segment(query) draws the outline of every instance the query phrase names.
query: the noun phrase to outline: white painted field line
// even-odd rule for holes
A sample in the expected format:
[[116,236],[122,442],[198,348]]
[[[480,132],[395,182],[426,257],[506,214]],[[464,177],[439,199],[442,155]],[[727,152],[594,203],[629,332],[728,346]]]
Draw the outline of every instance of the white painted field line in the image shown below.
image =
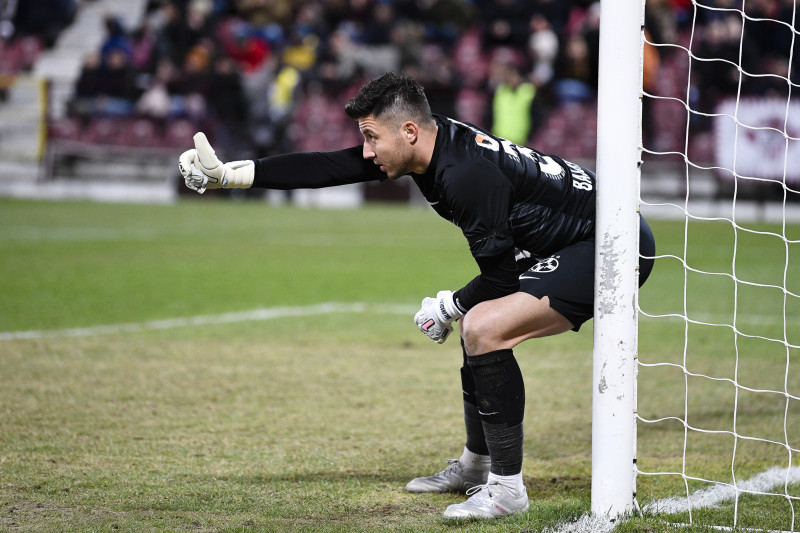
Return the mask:
[[115,324],[51,330],[33,330],[0,332],[0,341],[25,340],[71,337],[84,337],[111,334],[160,330],[251,321],[259,321],[308,316],[347,313],[404,314],[412,316],[417,309],[410,306],[391,304],[386,305],[357,302],[349,303],[333,302],[302,306],[261,308],[245,311],[224,313],[213,315],[200,315],[131,323]]
[[[644,514],[671,514],[689,511],[690,507],[694,510],[707,507],[714,507],[725,501],[733,499],[737,492],[749,494],[766,494],[771,490],[786,483],[791,484],[800,483],[800,467],[786,468],[774,467],[738,483],[736,487],[729,484],[717,484],[708,488],[699,490],[688,497],[670,497],[651,503],[643,508]],[[584,515],[576,521],[568,524],[563,524],[556,529],[547,529],[544,533],[607,533],[612,532],[616,524],[604,516],[596,515]],[[708,527],[725,531],[732,529],[719,526],[708,526]],[[676,527],[687,526],[689,524],[670,524]],[[757,530],[745,529],[745,531],[765,531]],[[790,533],[788,532],[770,532],[774,533]]]
[[[51,330],[33,330],[0,332],[0,341],[25,340],[66,337],[82,337],[129,332],[172,329],[186,327],[250,321],[259,321],[293,317],[308,316],[341,313],[363,313],[408,314],[413,316],[417,309],[407,305],[395,304],[369,304],[361,302],[344,303],[340,302],[328,302],[303,306],[260,308],[251,310],[210,315],[200,315],[122,324],[113,324]],[[739,320],[743,322],[771,324],[778,323],[774,317],[763,317],[756,315]]]
[[614,528],[616,523],[608,519],[608,517],[594,514],[590,514],[581,516],[577,521],[566,524],[563,524],[556,529],[549,528],[544,530],[543,533],[610,533]]
[[691,508],[695,509],[715,506],[724,501],[733,499],[737,492],[763,494],[785,483],[792,484],[800,483],[800,467],[787,468],[774,467],[738,483],[736,488],[731,484],[716,484],[711,487],[697,491],[688,497],[674,497],[663,499],[648,505],[643,510],[647,512],[673,514],[687,511]]

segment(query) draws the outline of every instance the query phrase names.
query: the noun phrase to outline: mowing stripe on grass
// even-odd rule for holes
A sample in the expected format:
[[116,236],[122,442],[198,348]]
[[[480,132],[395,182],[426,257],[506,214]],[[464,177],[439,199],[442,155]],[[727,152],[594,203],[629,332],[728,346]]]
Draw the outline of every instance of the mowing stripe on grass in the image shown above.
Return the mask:
[[[419,308],[401,304],[369,304],[361,302],[344,303],[340,302],[326,302],[304,306],[260,308],[251,310],[210,315],[199,315],[130,323],[90,326],[81,328],[70,328],[50,330],[32,330],[0,332],[0,341],[25,340],[66,337],[82,337],[130,332],[172,329],[176,328],[241,322],[270,320],[283,318],[341,313],[355,313],[414,314]],[[781,317],[757,315],[740,315],[739,320],[744,323],[757,324],[774,324],[783,322]],[[712,317],[708,316],[702,319],[710,321]],[[646,321],[651,317],[643,316]]]
[[67,337],[84,337],[100,335],[172,329],[184,327],[201,326],[251,321],[259,321],[285,318],[342,313],[404,314],[411,315],[417,311],[416,307],[392,304],[385,305],[381,304],[327,302],[305,306],[259,308],[247,311],[225,313],[213,315],[203,315],[130,323],[50,330],[35,330],[0,332],[0,341],[27,340]]
[[[768,492],[775,488],[784,485],[800,483],[800,467],[785,468],[774,467],[738,483],[735,487],[731,484],[723,483],[718,483],[711,487],[699,490],[687,497],[673,497],[662,499],[647,505],[642,509],[643,513],[651,515],[660,514],[674,514],[718,505],[723,502],[735,498],[737,493],[761,495],[775,494]],[[576,521],[568,524],[564,524],[556,529],[546,529],[545,533],[608,533],[614,530],[616,523],[605,516],[597,515],[584,515]],[[709,528],[732,532],[731,528],[709,525]],[[690,524],[670,524],[677,527],[684,527]],[[787,532],[771,531],[770,533],[789,533]],[[746,531],[764,531],[746,529]]]

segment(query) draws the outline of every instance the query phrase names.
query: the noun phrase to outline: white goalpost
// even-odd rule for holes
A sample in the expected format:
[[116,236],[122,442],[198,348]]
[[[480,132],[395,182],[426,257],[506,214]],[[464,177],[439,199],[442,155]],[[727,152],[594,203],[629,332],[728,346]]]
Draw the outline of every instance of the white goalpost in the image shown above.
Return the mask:
[[635,308],[637,291],[636,267],[638,259],[638,195],[640,148],[641,143],[639,98],[641,87],[642,27],[644,8],[644,0],[604,0],[601,7],[599,80],[598,89],[596,253],[595,258],[595,298],[594,321],[591,508],[593,513],[613,517],[633,511],[635,484],[635,413],[637,333]]
[[[692,0],[675,40],[661,40],[645,33],[645,14],[652,0],[602,0],[597,141],[597,199],[592,438],[592,513],[613,520],[637,512],[678,515],[673,523],[700,525],[719,530],[800,531],[800,341],[800,144],[800,107],[796,49],[800,52],[800,15],[796,0]],[[661,300],[640,303],[637,287],[639,209],[648,217],[669,219],[676,240],[656,238],[656,264],[648,285],[660,284]],[[643,47],[657,48],[662,61],[657,85],[643,89]],[[651,110],[643,120],[653,122],[643,140],[642,101]],[[647,449],[658,442],[656,455]]]

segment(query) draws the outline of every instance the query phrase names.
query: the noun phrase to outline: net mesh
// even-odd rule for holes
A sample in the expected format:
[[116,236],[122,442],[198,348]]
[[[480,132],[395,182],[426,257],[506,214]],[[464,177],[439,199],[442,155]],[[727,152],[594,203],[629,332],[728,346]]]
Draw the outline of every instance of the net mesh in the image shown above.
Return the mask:
[[638,429],[638,498],[647,510],[682,514],[676,521],[720,527],[798,531],[800,448],[800,227],[797,223],[800,185],[800,105],[795,100],[798,76],[796,7],[793,0],[695,0],[682,11],[673,5],[647,0],[643,92],[643,152],[641,205],[646,217],[671,219],[656,238],[659,249],[652,278],[639,298]]

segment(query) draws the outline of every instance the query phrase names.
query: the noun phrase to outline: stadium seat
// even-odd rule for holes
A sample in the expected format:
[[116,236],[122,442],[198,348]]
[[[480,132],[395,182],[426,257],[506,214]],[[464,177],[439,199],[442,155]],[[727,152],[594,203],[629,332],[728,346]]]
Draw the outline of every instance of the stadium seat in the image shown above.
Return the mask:
[[17,65],[20,70],[26,72],[31,70],[43,49],[43,45],[40,39],[35,36],[26,36],[17,40],[14,45],[17,57]]
[[479,87],[487,77],[489,61],[482,52],[482,46],[480,33],[478,29],[473,29],[466,32],[459,38],[454,47],[453,52],[454,65],[456,69],[463,78],[465,86],[472,87]]
[[138,117],[125,122],[122,134],[120,138],[120,143],[132,147],[159,147],[162,143],[161,133],[153,120],[145,117]]
[[66,117],[55,120],[53,120],[48,123],[47,134],[49,139],[77,141],[81,140],[82,130],[80,119],[73,117]]
[[93,143],[100,144],[109,144],[113,145],[122,144],[123,133],[124,128],[121,120],[105,117],[97,117],[90,120],[86,127],[82,136],[82,140]]
[[485,118],[488,104],[488,95],[483,91],[469,88],[465,88],[458,92],[456,99],[456,109],[457,119],[472,123],[478,126],[485,127]]
[[193,146],[193,136],[199,129],[197,125],[192,121],[187,119],[175,119],[168,120],[164,127],[163,135],[161,138],[161,145],[164,147],[173,147],[179,149],[187,149]]

